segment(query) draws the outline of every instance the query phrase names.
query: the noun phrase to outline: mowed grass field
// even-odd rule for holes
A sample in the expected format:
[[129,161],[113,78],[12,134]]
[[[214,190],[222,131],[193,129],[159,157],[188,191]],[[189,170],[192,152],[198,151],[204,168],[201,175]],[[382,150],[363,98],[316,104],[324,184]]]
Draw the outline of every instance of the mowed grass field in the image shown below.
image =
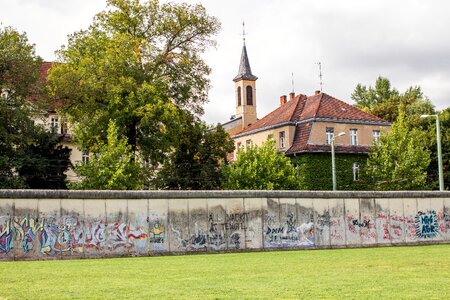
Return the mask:
[[267,252],[134,258],[90,259],[63,261],[0,262],[0,299],[200,299],[386,299],[450,299],[450,245],[435,245],[433,246],[399,247],[302,251],[275,251]]

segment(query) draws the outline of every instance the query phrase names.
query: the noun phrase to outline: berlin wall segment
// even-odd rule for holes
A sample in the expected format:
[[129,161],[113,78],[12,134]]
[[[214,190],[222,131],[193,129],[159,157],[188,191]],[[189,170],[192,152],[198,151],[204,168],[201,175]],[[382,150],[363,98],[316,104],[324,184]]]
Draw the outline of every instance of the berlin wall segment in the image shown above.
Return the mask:
[[63,259],[196,253],[288,249],[305,249],[351,247],[364,247],[390,245],[407,245],[450,242],[450,192],[325,192],[283,191],[150,191],[128,192],[106,191],[57,191],[1,190],[0,195],[0,260],[28,260]]

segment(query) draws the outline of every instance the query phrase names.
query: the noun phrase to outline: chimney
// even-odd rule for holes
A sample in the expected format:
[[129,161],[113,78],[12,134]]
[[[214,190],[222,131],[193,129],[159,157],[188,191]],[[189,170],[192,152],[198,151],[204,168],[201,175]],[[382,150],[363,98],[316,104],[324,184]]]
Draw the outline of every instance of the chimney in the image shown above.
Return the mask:
[[281,97],[280,95],[280,106],[284,106],[282,105],[286,104],[287,100],[287,96],[286,95],[282,95]]
[[321,93],[321,91],[320,90],[316,90],[315,93],[315,95],[317,95]]
[[294,100],[295,96],[295,94],[296,93],[292,92],[289,94],[290,96],[289,102],[290,101]]

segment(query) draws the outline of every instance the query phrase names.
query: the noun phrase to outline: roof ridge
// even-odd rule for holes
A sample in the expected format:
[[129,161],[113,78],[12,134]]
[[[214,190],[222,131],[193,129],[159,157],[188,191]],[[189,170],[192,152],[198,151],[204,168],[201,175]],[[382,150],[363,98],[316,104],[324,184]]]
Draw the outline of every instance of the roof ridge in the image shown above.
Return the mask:
[[[291,119],[291,122],[296,114],[298,106],[302,103],[301,102],[302,96],[306,96],[300,93],[296,97],[295,95],[294,101],[297,101],[297,103],[296,103],[291,115],[289,118],[290,121]],[[303,112],[303,109],[302,110]]]
[[324,95],[328,95],[322,92],[320,92],[319,100],[318,101],[318,105],[316,107],[316,111],[315,109],[314,116],[312,117],[316,118],[317,115],[320,107],[322,103],[323,97]]

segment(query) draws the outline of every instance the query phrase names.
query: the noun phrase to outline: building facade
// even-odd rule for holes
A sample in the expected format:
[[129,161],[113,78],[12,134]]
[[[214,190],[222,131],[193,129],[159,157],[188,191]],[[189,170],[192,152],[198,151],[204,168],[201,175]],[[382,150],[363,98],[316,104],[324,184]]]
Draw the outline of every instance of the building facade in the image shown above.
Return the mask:
[[[317,90],[313,95],[296,94],[282,95],[277,108],[259,120],[256,115],[256,81],[257,77],[252,74],[246,48],[244,43],[238,75],[234,78],[236,95],[236,117],[223,125],[235,142],[235,151],[232,156],[236,158],[238,151],[254,145],[258,146],[270,138],[274,139],[278,150],[291,157],[299,167],[309,174],[304,174],[306,189],[328,189],[331,185],[331,144],[334,139],[335,153],[347,162],[348,166],[342,166],[340,177],[346,177],[355,182],[344,185],[349,189],[357,189],[361,185],[360,174],[372,144],[379,142],[381,132],[389,130],[390,123],[363,111],[341,100]],[[323,170],[324,176],[319,176]],[[252,92],[249,98],[248,91]],[[323,180],[323,183],[316,184]]]

